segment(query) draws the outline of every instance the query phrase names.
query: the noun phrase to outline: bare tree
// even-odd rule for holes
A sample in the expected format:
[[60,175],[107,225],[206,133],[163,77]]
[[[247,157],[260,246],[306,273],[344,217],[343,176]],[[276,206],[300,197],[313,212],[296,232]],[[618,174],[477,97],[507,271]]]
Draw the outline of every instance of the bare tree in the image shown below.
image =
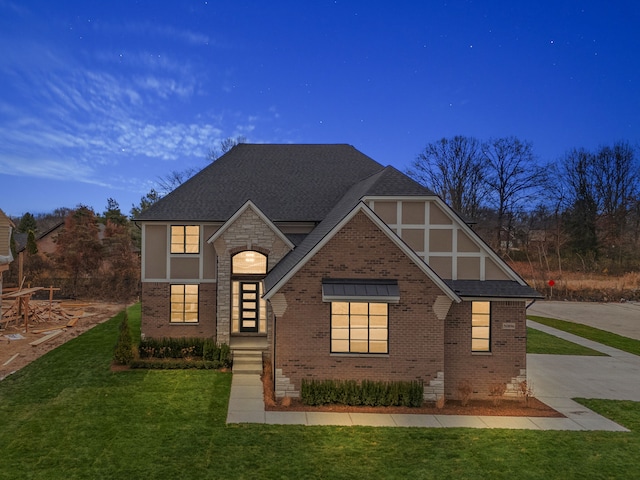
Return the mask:
[[498,251],[509,251],[515,213],[520,210],[538,187],[544,183],[545,176],[544,169],[536,164],[531,142],[523,142],[515,137],[504,137],[490,140],[484,144],[482,150],[487,163],[488,173],[486,178],[490,197],[495,205],[497,215],[496,236]]
[[580,256],[586,270],[585,257],[595,258],[597,254],[598,243],[596,229],[596,224],[598,212],[594,158],[593,154],[583,149],[573,149],[566,154],[562,160],[561,172],[567,189],[568,204],[565,214],[567,229],[571,239],[570,244],[574,253]]
[[225,154],[235,146],[239,144],[246,143],[247,139],[245,136],[239,135],[234,138],[230,137],[220,140],[218,145],[211,148],[207,155],[207,159],[211,162],[215,161],[221,156]]
[[164,176],[158,177],[157,186],[158,186],[157,191],[161,196],[163,196],[169,193],[200,171],[199,169],[191,167],[182,171],[177,171],[175,170]]
[[432,190],[462,215],[470,219],[476,218],[479,213],[484,192],[483,183],[486,172],[486,166],[483,160],[480,141],[472,137],[456,136],[448,139],[443,138],[436,142],[429,143],[413,162],[412,167],[407,174]]
[[634,156],[634,151],[628,143],[618,142],[611,147],[607,146],[601,147],[595,156],[593,162],[595,185],[599,209],[602,217],[603,243],[620,251],[621,242],[632,206],[632,200],[638,192],[638,166]]

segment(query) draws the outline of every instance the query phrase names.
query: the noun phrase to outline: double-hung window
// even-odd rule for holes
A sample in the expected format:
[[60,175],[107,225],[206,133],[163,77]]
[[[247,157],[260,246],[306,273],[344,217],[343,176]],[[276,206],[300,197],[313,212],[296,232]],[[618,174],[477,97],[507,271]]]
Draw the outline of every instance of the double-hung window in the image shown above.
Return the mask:
[[472,304],[472,352],[490,352],[491,309],[489,301],[474,301]]
[[200,238],[200,228],[196,225],[177,225],[171,226],[171,254],[199,254]]
[[170,286],[170,323],[198,323],[198,304],[199,292],[198,285],[194,284],[181,285],[178,284]]

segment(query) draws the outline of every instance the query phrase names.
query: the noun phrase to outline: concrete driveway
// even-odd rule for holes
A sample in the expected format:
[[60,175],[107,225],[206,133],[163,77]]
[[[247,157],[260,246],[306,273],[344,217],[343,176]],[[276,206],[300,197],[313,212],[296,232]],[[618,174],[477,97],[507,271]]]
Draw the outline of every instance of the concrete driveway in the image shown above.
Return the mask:
[[[536,397],[585,427],[597,429],[604,425],[605,419],[575,402],[571,398],[593,398],[640,401],[640,357],[528,320],[527,325],[531,327],[601,352],[608,356],[580,356],[527,354],[527,369],[529,381],[533,384],[534,393]],[[540,301],[528,308],[528,314],[560,319],[585,324],[635,339],[640,339],[640,306],[636,303],[612,304]]]
[[537,301],[527,309],[528,314],[570,321],[580,323],[628,337],[640,340],[640,302],[612,303],[580,302],[546,301]]
[[604,353],[609,356],[540,355],[536,354],[527,354],[527,365],[528,377],[533,383],[535,393],[538,398],[573,398],[578,397],[640,401],[640,357],[564,332],[528,320],[528,326]]

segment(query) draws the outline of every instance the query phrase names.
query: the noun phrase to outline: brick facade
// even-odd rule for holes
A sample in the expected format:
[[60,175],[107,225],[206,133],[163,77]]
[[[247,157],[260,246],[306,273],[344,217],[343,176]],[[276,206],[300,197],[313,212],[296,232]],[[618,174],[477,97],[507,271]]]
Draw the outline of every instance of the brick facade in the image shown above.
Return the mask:
[[[421,380],[426,384],[441,377],[444,370],[444,321],[438,319],[432,308],[437,298],[443,292],[361,211],[346,225],[279,290],[286,298],[287,308],[284,314],[276,319],[275,371],[280,374],[280,384],[288,386],[288,395],[296,396],[303,378],[320,379]],[[389,353],[385,355],[330,354],[330,303],[322,301],[322,278],[397,279],[400,292],[400,303],[389,305]]]
[[491,385],[497,383],[511,384],[526,372],[526,314],[524,301],[493,301],[491,305],[491,353],[471,353],[471,301],[452,305],[445,323],[445,370],[446,374],[445,391],[446,398],[458,398],[457,388],[460,382],[466,380],[470,382],[475,397],[488,397]]
[[171,337],[192,337],[215,338],[216,332],[216,283],[203,283],[199,285],[199,322],[194,324],[185,324],[177,323],[173,324],[169,323],[170,311],[170,283],[142,282],[142,318],[141,333],[146,337],[154,338]]

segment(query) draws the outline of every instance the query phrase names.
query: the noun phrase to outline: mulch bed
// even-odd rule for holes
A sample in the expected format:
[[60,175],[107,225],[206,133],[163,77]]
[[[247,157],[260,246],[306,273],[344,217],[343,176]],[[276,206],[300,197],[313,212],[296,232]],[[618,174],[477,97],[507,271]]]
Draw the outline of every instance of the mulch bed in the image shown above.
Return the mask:
[[492,402],[487,400],[471,400],[466,406],[462,406],[459,401],[448,400],[442,408],[438,408],[433,404],[426,403],[421,407],[372,407],[339,405],[309,406],[305,405],[298,399],[292,399],[290,406],[284,406],[276,403],[272,400],[265,402],[266,411],[315,412],[354,413],[414,414],[447,415],[496,416],[550,417],[561,418],[563,415],[537,399],[531,397],[526,406],[522,400],[503,400],[500,405],[494,406]]

